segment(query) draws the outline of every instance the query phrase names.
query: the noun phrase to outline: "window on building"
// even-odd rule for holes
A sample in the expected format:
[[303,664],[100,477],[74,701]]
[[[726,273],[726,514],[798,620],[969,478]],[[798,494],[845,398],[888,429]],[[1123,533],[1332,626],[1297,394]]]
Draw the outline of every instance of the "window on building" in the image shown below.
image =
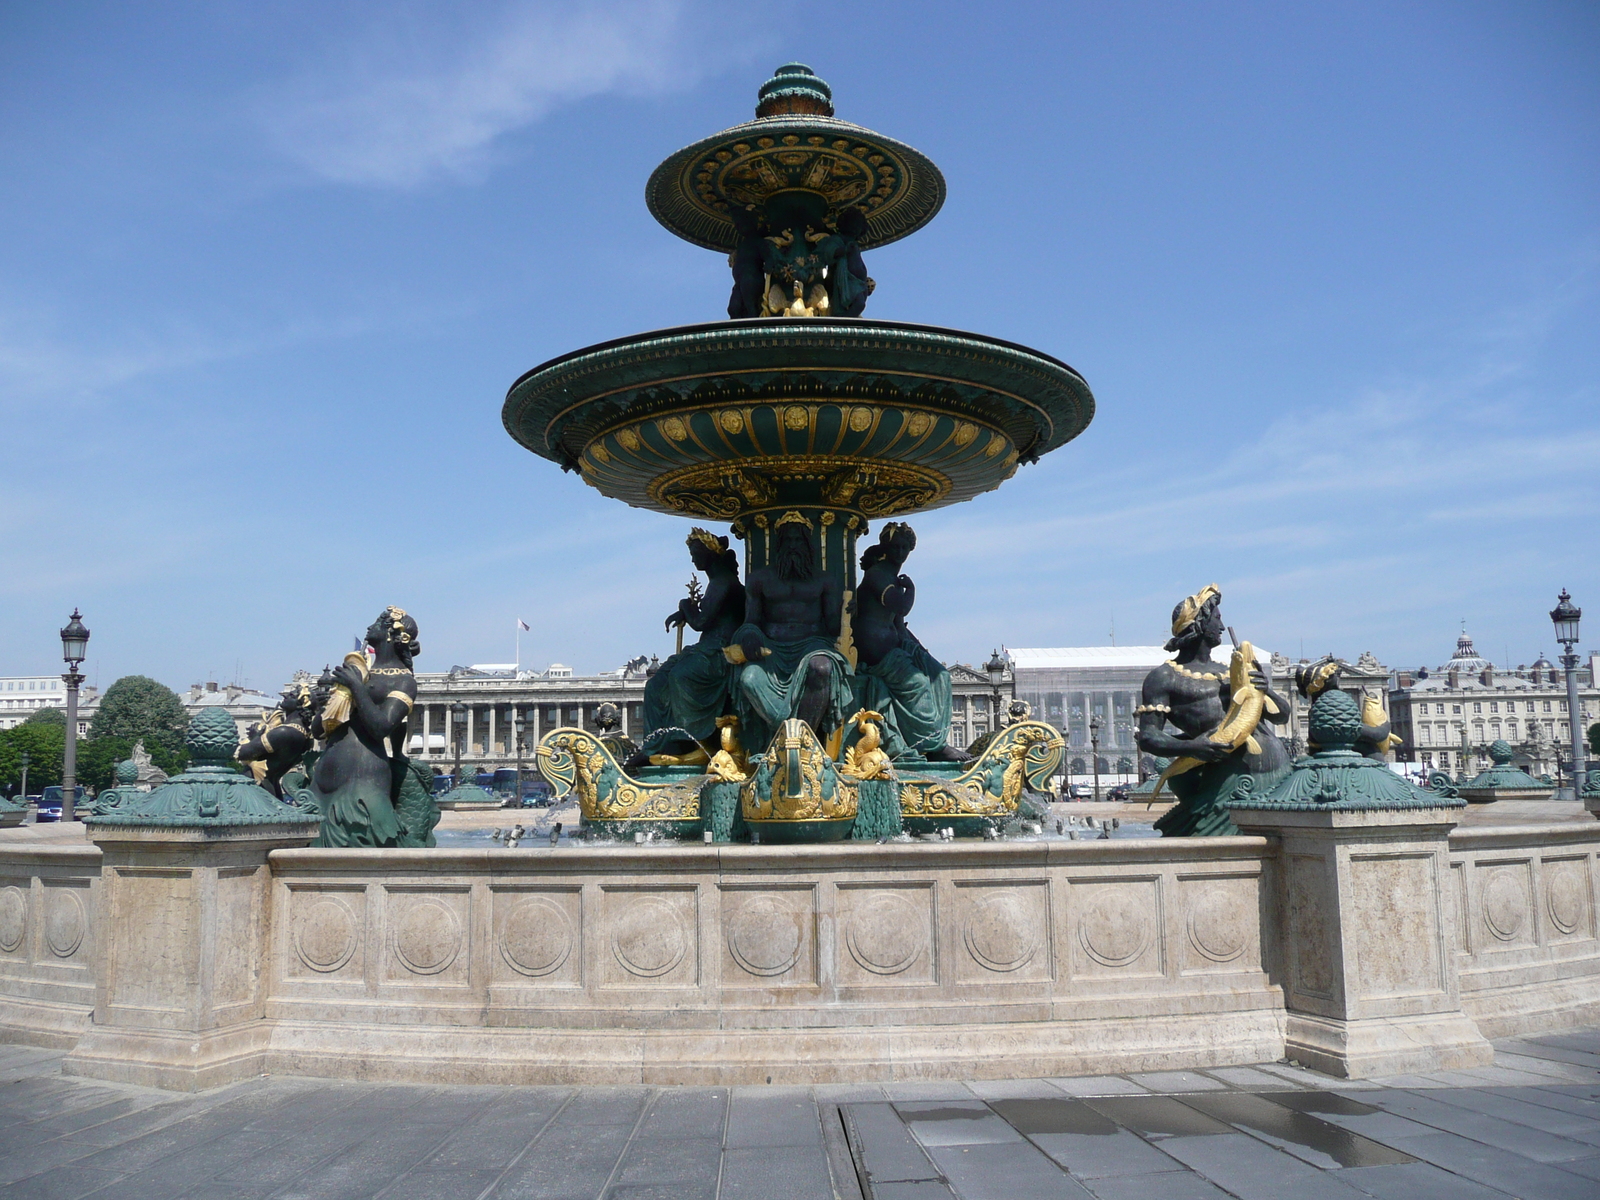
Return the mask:
[[1453,714],[1462,714],[1462,706],[1459,704],[1452,705],[1452,710]]
[[1498,702],[1491,701],[1489,711],[1492,713],[1499,713],[1499,707]]
[[1525,711],[1529,713],[1535,712],[1535,706],[1534,701],[1530,700],[1526,702]]
[[1473,702],[1473,713],[1480,713],[1483,711],[1481,702]]
[[1551,711],[1551,704],[1549,700],[1542,701],[1542,711],[1547,713]]

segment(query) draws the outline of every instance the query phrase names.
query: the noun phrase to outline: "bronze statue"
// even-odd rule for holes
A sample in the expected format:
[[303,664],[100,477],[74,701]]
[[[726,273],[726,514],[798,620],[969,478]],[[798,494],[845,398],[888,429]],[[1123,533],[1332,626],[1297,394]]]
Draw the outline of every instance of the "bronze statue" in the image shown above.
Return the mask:
[[[1361,705],[1361,727],[1354,740],[1354,748],[1367,757],[1380,762],[1385,761],[1390,750],[1402,744],[1402,739],[1391,732],[1391,724],[1379,699],[1363,694]],[[1294,672],[1294,682],[1301,695],[1313,701],[1326,692],[1339,687],[1341,673],[1347,664],[1330,654],[1311,663],[1298,666]],[[1308,737],[1308,753],[1315,754],[1322,748]]]
[[311,730],[318,709],[327,699],[327,692],[314,689],[309,683],[301,682],[285,688],[278,705],[261,723],[251,726],[249,733],[236,752],[236,758],[250,767],[256,781],[280,799],[284,798],[282,780],[287,773],[299,764],[315,742]]
[[1288,771],[1287,752],[1267,724],[1284,724],[1289,710],[1255,662],[1248,642],[1236,648],[1230,668],[1211,662],[1211,651],[1221,644],[1224,628],[1220,612],[1221,591],[1213,583],[1180,603],[1173,611],[1172,636],[1165,648],[1177,656],[1148,673],[1143,685],[1137,742],[1142,751],[1172,759],[1157,784],[1156,795],[1164,784],[1178,797],[1178,803],[1154,824],[1164,836],[1212,836],[1236,833],[1223,802],[1242,791],[1262,790]]
[[311,790],[324,818],[316,845],[346,847],[394,847],[404,844],[408,831],[396,808],[409,771],[403,751],[408,735],[409,716],[418,693],[411,663],[420,650],[416,620],[391,605],[367,628],[364,641],[376,652],[369,669],[364,653],[353,652],[332,673],[335,691],[311,730],[327,742],[313,769]]
[[858,658],[856,673],[862,707],[882,712],[886,750],[893,759],[920,756],[932,761],[967,762],[971,756],[947,744],[952,710],[951,682],[947,669],[925,649],[905,623],[916,599],[914,582],[900,570],[916,545],[915,533],[904,523],[889,522],[880,530],[879,541],[864,552],[860,561],[863,574],[853,601],[852,635]]
[[[746,591],[739,578],[737,554],[729,548],[729,539],[695,527],[686,540],[692,562],[709,580],[703,597],[683,599],[665,621],[667,629],[688,627],[701,634],[696,642],[676,652],[650,674],[645,685],[642,714],[645,736],[640,742],[648,748],[627,758],[623,769],[632,771],[647,764],[651,753],[708,761],[717,748],[717,720],[730,710],[730,666],[722,652],[745,619]],[[682,730],[681,734],[651,738],[663,730]]]
[[817,573],[813,523],[799,511],[788,511],[776,520],[771,563],[750,573],[747,585],[745,623],[736,631],[725,655],[739,667],[733,702],[752,753],[765,748],[784,721],[795,717],[807,723],[825,745],[854,708],[850,665],[837,648],[842,616],[842,587],[835,578]]

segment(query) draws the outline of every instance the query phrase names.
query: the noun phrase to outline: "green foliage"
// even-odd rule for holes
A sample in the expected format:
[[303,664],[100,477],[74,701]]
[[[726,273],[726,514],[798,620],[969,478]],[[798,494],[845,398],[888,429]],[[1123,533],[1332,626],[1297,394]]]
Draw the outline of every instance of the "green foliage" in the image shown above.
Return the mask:
[[96,792],[115,785],[114,772],[117,763],[131,757],[133,743],[124,738],[104,737],[96,739],[92,738],[79,743],[76,772],[79,783]]
[[164,770],[168,769],[158,753],[158,747],[173,755],[184,752],[183,738],[189,723],[188,715],[175,692],[154,680],[143,676],[126,676],[113,683],[103,696],[89,730],[90,738],[113,737],[133,741],[143,740],[154,761]]
[[1588,744],[1591,754],[1600,757],[1600,721],[1589,728],[1587,735]]
[[27,718],[24,724],[50,725],[61,726],[64,730],[66,723],[66,714],[63,708],[40,708]]
[[20,757],[24,751],[30,755],[27,784],[29,794],[37,794],[46,786],[58,785],[61,781],[65,740],[65,725],[26,722],[11,729],[0,731],[0,786],[20,785],[22,773]]

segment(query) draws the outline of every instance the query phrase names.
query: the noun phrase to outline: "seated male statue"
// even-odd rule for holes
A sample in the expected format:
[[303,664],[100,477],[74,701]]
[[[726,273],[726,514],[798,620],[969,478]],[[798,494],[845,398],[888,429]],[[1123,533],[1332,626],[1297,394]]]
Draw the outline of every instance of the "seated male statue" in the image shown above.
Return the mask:
[[[1230,729],[1228,739],[1215,738],[1226,722],[1233,726],[1235,693],[1228,668],[1211,660],[1211,652],[1221,643],[1225,628],[1220,612],[1221,591],[1213,583],[1180,603],[1173,611],[1172,636],[1164,648],[1177,656],[1148,673],[1143,685],[1136,741],[1142,752],[1174,760],[1163,774],[1163,782],[1179,800],[1154,826],[1165,836],[1217,836],[1237,833],[1224,804],[1241,788],[1241,776],[1251,776],[1254,791],[1263,791],[1288,771],[1288,756],[1282,744],[1264,722],[1242,732]],[[1271,687],[1257,665],[1250,664],[1248,687],[1262,694],[1258,715],[1274,725],[1287,722],[1289,706]]]
[[788,511],[776,520],[770,564],[750,572],[746,586],[745,624],[736,631],[725,655],[740,666],[734,693],[734,708],[741,721],[744,745],[752,752],[764,750],[784,721],[793,717],[806,721],[824,744],[854,710],[851,666],[837,648],[842,616],[842,587],[836,579],[817,573],[813,522],[797,511]]
[[859,561],[863,572],[853,603],[852,635],[858,658],[856,678],[862,707],[884,714],[884,748],[893,759],[921,756],[930,761],[967,762],[971,756],[947,744],[952,712],[951,682],[947,669],[925,649],[905,623],[915,601],[914,581],[900,571],[916,544],[915,533],[904,523],[889,522],[880,529],[879,542],[866,550]]

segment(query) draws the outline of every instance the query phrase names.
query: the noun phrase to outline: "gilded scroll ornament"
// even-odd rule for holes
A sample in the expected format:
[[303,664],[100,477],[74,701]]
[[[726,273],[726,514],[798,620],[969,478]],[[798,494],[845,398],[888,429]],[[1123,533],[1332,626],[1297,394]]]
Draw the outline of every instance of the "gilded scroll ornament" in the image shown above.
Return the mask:
[[836,821],[853,819],[857,812],[858,792],[850,781],[842,777],[811,728],[803,720],[786,719],[749,779],[741,787],[741,805],[746,822]]
[[907,778],[901,786],[901,809],[905,817],[958,816],[1004,816],[1016,811],[1025,788],[1043,792],[1062,761],[1065,743],[1058,730],[1041,722],[1023,721],[1008,726],[992,739],[982,755],[957,777],[947,781],[925,777]]
[[651,820],[693,821],[700,817],[699,791],[703,777],[658,784],[643,783],[625,773],[599,739],[580,729],[559,728],[546,735],[537,747],[535,766],[540,775],[550,784],[558,798],[575,792],[585,821]]

